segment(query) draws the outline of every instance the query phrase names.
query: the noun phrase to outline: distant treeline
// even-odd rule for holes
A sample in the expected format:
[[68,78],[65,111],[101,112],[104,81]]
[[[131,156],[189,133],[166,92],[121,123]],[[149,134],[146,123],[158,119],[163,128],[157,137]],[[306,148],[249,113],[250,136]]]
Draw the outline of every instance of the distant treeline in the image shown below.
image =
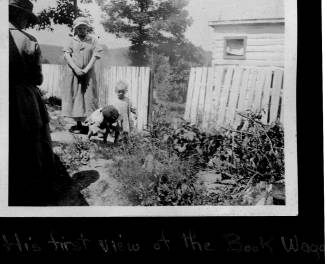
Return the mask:
[[[188,43],[177,50],[176,55],[173,59],[165,55],[163,50],[158,54],[153,52],[151,64],[147,65],[152,68],[153,76],[153,80],[154,96],[157,101],[162,100],[168,102],[185,103],[187,91],[190,69],[192,67],[211,66],[212,57],[212,53],[204,50],[200,47],[196,47],[192,43]],[[105,45],[101,61],[102,65],[109,66],[131,66],[132,62],[130,58],[129,48],[127,47],[112,49],[108,49]],[[41,47],[43,64],[65,64],[62,47],[53,45],[42,44]],[[165,46],[166,52],[173,48],[170,46]]]
[[[128,47],[112,49],[108,49],[105,45],[102,59],[102,63],[104,63],[104,65],[121,66],[128,66],[130,65],[130,61],[128,57]],[[62,47],[60,46],[51,45],[45,44],[41,44],[42,57],[42,61],[40,61],[44,64],[65,64],[65,60],[64,62]]]

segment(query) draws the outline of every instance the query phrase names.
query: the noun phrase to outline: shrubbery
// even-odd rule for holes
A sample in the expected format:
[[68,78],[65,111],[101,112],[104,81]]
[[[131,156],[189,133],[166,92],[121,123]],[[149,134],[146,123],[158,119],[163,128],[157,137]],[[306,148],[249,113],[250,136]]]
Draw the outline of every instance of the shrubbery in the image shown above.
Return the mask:
[[121,142],[118,147],[112,147],[101,145],[98,153],[100,153],[99,157],[113,160],[112,176],[122,183],[124,193],[131,202],[135,205],[143,205],[147,206],[162,205],[194,205],[199,199],[200,195],[200,191],[195,189],[196,175],[197,171],[190,161],[185,162],[166,144],[156,138],[149,136],[145,137],[137,135],[131,135],[128,142]]
[[[131,135],[127,141],[121,141],[117,146],[100,143],[92,143],[79,140],[75,143],[64,147],[61,151],[61,156],[70,171],[75,171],[79,166],[88,162],[91,150],[95,153],[96,157],[112,161],[111,176],[115,177],[123,186],[123,193],[133,205],[153,206],[158,205],[227,205],[256,204],[255,198],[259,200],[260,194],[273,185],[284,180],[284,133],[280,123],[274,123],[270,125],[263,125],[260,121],[261,115],[250,112],[242,114],[243,120],[236,130],[225,128],[213,133],[208,133],[184,121],[177,126],[170,123],[167,117],[168,109],[158,105],[155,109],[155,117],[145,133]],[[198,172],[209,170],[220,176],[221,180],[230,184],[216,194],[208,194],[204,186],[198,183]]]
[[95,145],[94,144],[88,141],[84,141],[77,137],[75,137],[75,142],[71,144],[65,144],[63,143],[59,144],[58,143],[56,147],[54,147],[54,151],[60,158],[67,170],[71,175],[79,170],[79,167],[88,163],[90,159],[91,146]]
[[284,175],[284,133],[281,124],[276,122],[270,125],[265,125],[260,122],[261,115],[252,113],[248,113],[247,115],[243,115],[246,124],[241,129],[236,131],[232,130],[225,130],[222,137],[221,144],[210,160],[209,165],[213,167],[218,171],[223,174],[229,175],[237,180],[242,180],[251,179],[255,182],[263,181],[274,182],[283,179]]
[[[165,109],[160,106],[156,111],[156,118],[149,129],[150,133],[146,138],[138,137],[131,137],[129,143],[120,147],[123,158],[116,163],[115,176],[124,183],[125,189],[129,196],[138,205],[195,205],[216,203],[221,204],[245,204],[245,197],[248,189],[261,183],[268,185],[284,179],[284,136],[281,124],[277,123],[267,126],[260,122],[260,115],[248,112],[243,118],[240,130],[223,129],[213,134],[202,131],[198,128],[185,122],[175,129],[165,118]],[[226,192],[216,197],[208,197],[204,189],[197,184],[198,172],[206,169],[210,169],[221,175],[222,179],[230,180],[235,186],[228,188]],[[256,188],[252,191],[256,192]]]

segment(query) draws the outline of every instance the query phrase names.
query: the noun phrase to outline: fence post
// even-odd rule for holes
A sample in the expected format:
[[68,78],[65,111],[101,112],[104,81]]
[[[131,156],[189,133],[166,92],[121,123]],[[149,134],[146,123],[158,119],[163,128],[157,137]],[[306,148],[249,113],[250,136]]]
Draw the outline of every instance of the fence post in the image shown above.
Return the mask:
[[147,125],[150,126],[152,122],[152,118],[153,104],[153,82],[154,74],[152,70],[150,69],[149,85],[149,89],[148,106],[148,110]]

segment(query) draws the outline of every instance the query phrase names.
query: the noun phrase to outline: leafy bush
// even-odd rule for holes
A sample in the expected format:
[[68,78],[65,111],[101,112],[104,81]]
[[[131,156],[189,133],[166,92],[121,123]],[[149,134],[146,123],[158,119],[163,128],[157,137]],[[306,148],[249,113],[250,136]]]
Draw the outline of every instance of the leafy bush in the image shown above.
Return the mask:
[[[231,179],[236,183],[236,187],[229,191],[223,199],[232,204],[246,204],[253,205],[258,201],[256,197],[263,197],[269,201],[266,197],[269,195],[269,190],[281,182],[282,186],[284,181],[284,132],[282,126],[278,121],[270,125],[265,125],[259,121],[262,115],[250,112],[245,114],[241,114],[243,118],[243,122],[236,130],[224,129],[223,138],[219,147],[209,161],[208,166],[214,169],[216,173],[220,173],[223,179]],[[260,188],[261,184],[266,187]]]
[[169,110],[167,106],[162,104],[158,104],[154,105],[152,121],[147,130],[150,134],[150,137],[154,139],[163,139],[164,136],[169,134],[172,133],[172,126],[171,121],[168,117],[168,112]]
[[[223,128],[218,131],[208,133],[191,124],[184,122],[175,128],[168,117],[168,107],[161,105],[156,105],[153,121],[145,134],[131,134],[127,141],[122,141],[117,145],[110,145],[99,142],[94,143],[76,138],[77,142],[73,144],[60,146],[60,155],[63,162],[71,174],[77,171],[80,166],[88,163],[92,152],[99,158],[113,161],[110,173],[122,184],[125,195],[132,204],[148,206],[171,205],[234,205],[255,204],[268,194],[270,187],[284,180],[284,135],[282,125],[276,122],[270,125],[264,125],[260,121],[262,115],[250,112],[242,114],[243,120],[237,129]],[[198,173],[207,169],[211,170],[216,174],[220,175],[220,182],[223,187],[214,193],[208,193],[206,189],[198,183]]]
[[119,146],[114,148],[110,148],[106,146],[106,150],[102,152],[103,157],[114,160],[113,176],[123,184],[123,190],[129,200],[135,205],[153,206],[154,205],[191,205],[197,203],[201,194],[195,189],[196,175],[197,171],[191,162],[184,162],[174,153],[169,149],[167,145],[155,140],[149,138],[145,138],[135,135],[131,135],[127,143],[121,142]]
[[61,161],[64,165],[69,173],[71,175],[79,170],[80,166],[85,165],[89,162],[90,158],[91,149],[92,143],[88,141],[84,141],[81,139],[77,137],[75,137],[76,142],[71,144],[61,144],[58,146],[54,148],[54,152],[59,156]]
[[[283,129],[279,123],[275,123],[269,126],[264,125],[259,121],[261,116],[250,112],[244,116],[244,120],[238,130],[224,129],[216,133],[206,133],[195,126],[185,122],[178,128],[174,129],[165,117],[165,108],[159,107],[148,137],[132,135],[127,143],[122,143],[116,148],[110,148],[102,154],[107,158],[115,160],[114,176],[123,183],[124,191],[130,200],[136,205],[190,205],[213,204],[244,204],[251,196],[258,197],[263,196],[259,193],[262,188],[252,188],[261,182],[268,188],[269,184],[279,181],[284,177]],[[230,181],[235,185],[230,185],[219,194],[207,195],[206,191],[197,184],[197,174],[200,170],[204,170],[208,166],[221,176],[223,181]]]
[[261,115],[248,112],[247,115],[242,115],[245,121],[241,126],[241,130],[236,130],[227,129],[223,134],[223,138],[220,145],[210,161],[210,166],[212,166],[221,173],[235,178],[241,180],[251,179],[256,182],[261,181],[266,181],[273,182],[283,179],[284,175],[284,134],[283,129],[280,123],[276,122],[270,125],[265,125],[260,122]]
[[62,103],[62,102],[61,98],[59,98],[55,96],[48,96],[47,91],[43,90],[39,89],[41,90],[39,90],[42,98],[45,104],[46,104],[52,107],[54,106],[59,107],[61,107]]
[[194,125],[190,125],[187,121],[181,125],[181,127],[173,131],[166,139],[172,147],[181,158],[186,159],[191,158],[197,161],[198,165],[203,166],[208,162],[210,157],[214,154],[223,138],[221,135],[217,134],[213,135],[202,131]]

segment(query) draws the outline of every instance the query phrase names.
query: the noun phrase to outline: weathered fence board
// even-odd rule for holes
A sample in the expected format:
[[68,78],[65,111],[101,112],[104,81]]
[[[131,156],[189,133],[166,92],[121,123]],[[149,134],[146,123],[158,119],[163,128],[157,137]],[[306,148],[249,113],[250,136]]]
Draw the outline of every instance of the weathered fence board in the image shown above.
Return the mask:
[[216,128],[224,126],[237,127],[242,118],[236,113],[252,110],[254,112],[264,111],[262,122],[269,124],[278,119],[283,120],[283,103],[282,99],[283,81],[283,69],[272,67],[265,68],[259,67],[225,66],[217,66],[213,68],[192,68],[190,75],[186,106],[184,118],[192,123],[196,123],[203,128]]
[[195,68],[191,68],[189,81],[187,95],[186,103],[185,114],[185,119],[190,119],[190,115],[192,99],[193,95],[194,88],[195,76]]
[[205,97],[206,91],[205,87],[207,87],[207,76],[208,68],[206,67],[204,67],[202,72],[202,76],[200,84],[198,104],[198,110],[199,110],[198,114],[198,118],[197,118],[199,123],[201,124],[203,123],[204,107]]
[[51,67],[47,65],[43,65],[43,72],[44,78],[42,86],[42,89],[52,96],[60,97],[61,92],[59,88],[61,83],[64,81],[65,74],[66,70],[66,66],[62,65],[56,65],[53,67]]
[[218,117],[217,124],[218,125],[222,125],[225,120],[225,116],[228,98],[230,89],[231,89],[231,84],[233,76],[234,71],[234,67],[230,67],[227,72],[225,79],[224,85],[222,88],[220,100],[219,113],[220,113]]
[[279,104],[281,91],[282,87],[283,79],[283,71],[279,70],[276,70],[274,75],[274,79],[272,89],[272,96],[270,110],[270,119],[273,120],[275,119],[278,113]]
[[203,118],[202,125],[205,129],[208,125],[209,117],[210,117],[211,109],[213,102],[213,68],[208,68],[207,75],[207,87],[205,95],[205,99],[203,102],[204,106],[202,107],[204,108],[203,113]]
[[258,72],[258,74],[256,84],[256,88],[255,95],[253,103],[253,111],[258,111],[261,107],[261,102],[264,85],[265,79],[265,70],[263,69]]
[[197,68],[195,73],[197,77],[195,78],[195,82],[194,87],[198,88],[199,89],[194,89],[192,99],[191,110],[190,115],[190,119],[192,123],[196,123],[197,121],[197,113],[198,103],[200,88],[200,84],[202,77],[202,70],[201,68]]
[[239,94],[240,83],[241,81],[243,68],[236,68],[235,70],[232,87],[231,92],[229,96],[229,101],[227,113],[225,120],[225,124],[227,125],[232,123],[234,119],[237,103],[238,98]]
[[220,108],[220,100],[222,89],[222,84],[224,80],[226,72],[225,71],[223,67],[218,67],[216,71],[215,80],[215,89],[214,98],[215,106],[211,106],[213,107],[212,118],[212,122],[217,122],[218,114],[217,116],[218,111]]
[[261,109],[264,109],[265,112],[262,118],[262,122],[265,123],[269,122],[268,121],[269,112],[270,98],[271,89],[272,81],[272,70],[268,69],[266,71],[266,79],[263,91],[263,96],[261,105]]
[[[150,69],[147,67],[123,67],[109,66],[104,68],[99,65],[96,68],[97,83],[99,99],[99,105],[103,106],[113,102],[116,97],[115,88],[116,83],[121,80],[128,84],[128,91],[127,95],[130,99],[137,111],[137,120],[135,120],[135,127],[139,130],[141,130],[147,126],[148,122],[148,110],[150,102],[149,92],[150,78]],[[55,65],[43,64],[42,67],[44,78],[43,84],[39,88],[46,92],[48,96],[53,96],[61,98],[61,91],[64,87],[65,75],[68,69],[66,65]]]

